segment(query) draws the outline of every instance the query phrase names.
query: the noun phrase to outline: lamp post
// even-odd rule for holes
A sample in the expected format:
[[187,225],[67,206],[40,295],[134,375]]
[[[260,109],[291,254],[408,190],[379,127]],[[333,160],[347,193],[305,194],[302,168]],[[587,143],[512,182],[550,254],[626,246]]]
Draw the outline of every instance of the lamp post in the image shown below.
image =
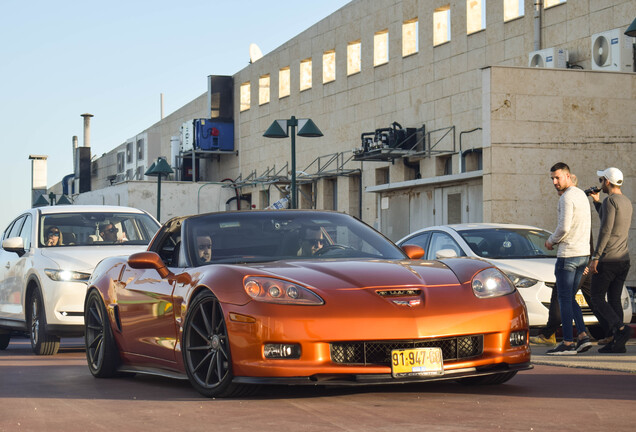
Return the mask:
[[291,208],[296,210],[297,206],[296,173],[296,159],[295,142],[296,128],[298,128],[298,136],[307,137],[320,137],[324,135],[311,119],[298,119],[292,115],[290,119],[276,120],[272,123],[263,136],[269,138],[286,138],[291,135]]
[[146,176],[154,176],[158,177],[157,188],[157,220],[160,220],[161,194],[161,179],[162,175],[166,176],[174,172],[164,158],[159,157],[155,163],[154,161],[145,173]]

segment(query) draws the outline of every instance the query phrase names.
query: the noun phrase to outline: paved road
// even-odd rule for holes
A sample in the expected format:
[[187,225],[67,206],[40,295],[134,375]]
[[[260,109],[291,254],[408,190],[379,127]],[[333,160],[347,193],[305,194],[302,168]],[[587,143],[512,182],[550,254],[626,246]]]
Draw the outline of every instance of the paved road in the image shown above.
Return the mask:
[[[59,355],[52,357],[31,356],[28,340],[16,340],[4,351],[0,351],[0,431],[151,431],[273,431],[334,432],[487,431],[494,430],[517,431],[632,431],[636,426],[636,373],[609,370],[537,364],[533,370],[521,373],[507,384],[487,387],[466,387],[453,382],[355,388],[265,387],[255,396],[245,399],[203,399],[186,382],[147,376],[102,380],[93,379],[86,366],[83,348],[79,340],[64,341]],[[613,364],[632,361],[630,355],[610,355]],[[574,358],[553,360],[567,366]],[[629,350],[636,355],[636,342],[631,342]],[[538,348],[537,359],[544,357]]]

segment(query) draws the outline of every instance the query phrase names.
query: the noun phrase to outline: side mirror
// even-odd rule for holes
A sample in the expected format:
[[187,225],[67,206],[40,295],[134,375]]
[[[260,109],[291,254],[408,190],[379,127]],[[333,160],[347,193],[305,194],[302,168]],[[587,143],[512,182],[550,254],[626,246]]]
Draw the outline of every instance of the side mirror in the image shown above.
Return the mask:
[[416,259],[420,259],[424,256],[425,252],[423,248],[416,245],[406,244],[401,247],[404,252],[406,253],[409,258],[414,260]]
[[458,256],[455,250],[453,249],[441,249],[436,252],[436,259],[455,258]]
[[8,238],[2,241],[2,248],[7,251],[16,253],[20,257],[25,254],[24,243],[23,239],[20,237],[11,237],[13,238]]
[[146,252],[140,252],[130,255],[128,259],[128,264],[131,268],[138,269],[155,269],[159,274],[161,278],[167,278],[171,273],[164,263],[161,258],[157,253],[145,251]]

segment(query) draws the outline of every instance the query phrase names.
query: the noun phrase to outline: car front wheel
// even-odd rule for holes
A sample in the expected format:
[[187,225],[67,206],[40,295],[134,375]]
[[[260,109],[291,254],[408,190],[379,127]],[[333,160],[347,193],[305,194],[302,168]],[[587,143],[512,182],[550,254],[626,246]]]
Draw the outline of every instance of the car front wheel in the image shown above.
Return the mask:
[[93,376],[100,378],[109,378],[115,376],[118,368],[121,362],[118,349],[115,342],[105,306],[101,297],[97,291],[91,290],[86,299],[84,316],[85,326],[85,341],[87,362],[89,369]]
[[33,352],[37,355],[54,355],[58,352],[60,341],[59,337],[47,334],[46,329],[46,317],[41,294],[38,288],[32,289],[30,300],[29,329],[31,345]]
[[244,394],[245,386],[232,383],[232,371],[229,339],[221,305],[216,297],[210,291],[205,291],[195,298],[187,313],[183,337],[183,352],[185,368],[190,382],[198,392],[207,397],[228,397]]

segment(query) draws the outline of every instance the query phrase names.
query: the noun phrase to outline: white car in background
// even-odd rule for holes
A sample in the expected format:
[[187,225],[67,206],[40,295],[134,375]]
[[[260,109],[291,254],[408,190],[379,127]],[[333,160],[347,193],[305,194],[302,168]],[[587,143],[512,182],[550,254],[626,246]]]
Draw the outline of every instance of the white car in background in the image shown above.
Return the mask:
[[[39,355],[51,355],[57,353],[61,336],[82,336],[84,332],[84,302],[88,279],[97,263],[108,256],[127,255],[144,250],[161,225],[147,212],[128,207],[61,205],[29,209],[15,218],[3,232],[0,253],[0,349],[7,349],[12,333],[28,333],[33,351]],[[52,239],[57,239],[57,245],[48,245],[49,234]]]
[[[425,251],[424,259],[440,259],[458,256],[476,257],[489,261],[505,272],[514,283],[525,301],[531,327],[539,327],[547,324],[552,289],[556,287],[554,271],[556,259],[556,249],[551,251],[546,249],[544,243],[551,233],[542,229],[530,226],[506,224],[475,223],[434,226],[422,229],[408,235],[397,242],[399,246],[410,244],[421,246]],[[575,297],[582,309],[584,320],[590,327],[590,331],[599,335],[603,334],[593,327],[599,323],[579,290]],[[625,324],[632,321],[632,303],[625,286],[621,298]]]

